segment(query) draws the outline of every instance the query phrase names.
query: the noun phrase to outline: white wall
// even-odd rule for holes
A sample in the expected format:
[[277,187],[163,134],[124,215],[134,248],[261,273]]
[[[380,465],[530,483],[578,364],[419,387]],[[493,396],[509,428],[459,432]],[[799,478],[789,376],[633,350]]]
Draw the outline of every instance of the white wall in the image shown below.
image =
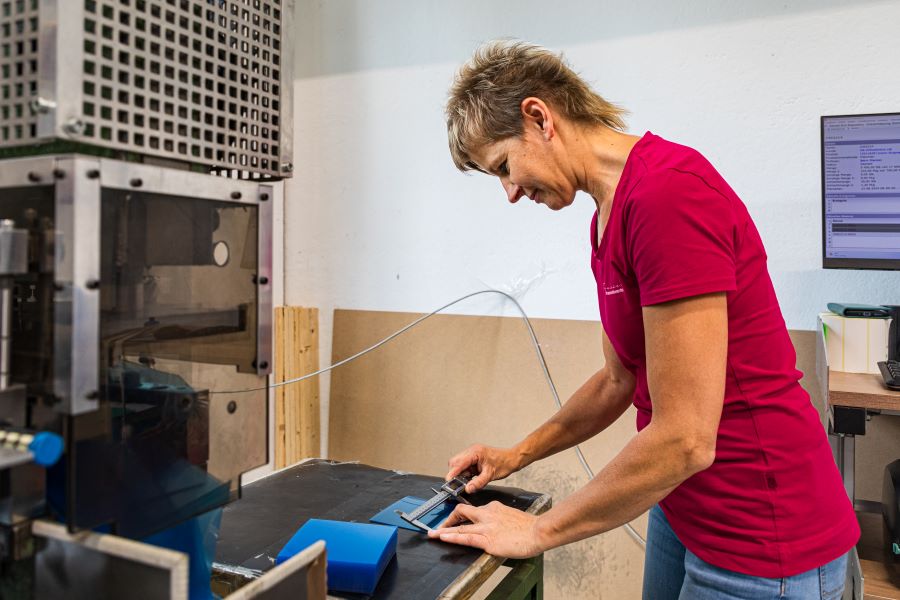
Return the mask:
[[[588,228],[593,204],[586,196],[559,214],[527,202],[507,206],[498,182],[482,175],[463,176],[454,169],[447,152],[442,107],[451,76],[480,40],[514,36],[564,51],[571,63],[602,95],[631,109],[630,130],[638,134],[647,130],[698,149],[710,159],[748,205],[766,243],[772,275],[789,328],[813,329],[816,314],[829,301],[900,303],[900,273],[822,270],[821,265],[819,115],[900,111],[898,2],[819,0],[694,1],[598,2],[367,0],[297,0],[295,111],[295,177],[287,184],[285,210],[285,302],[320,307],[323,362],[330,356],[331,311],[334,307],[425,312],[467,292],[487,286],[519,290],[531,284],[521,301],[533,317],[597,319],[595,288],[588,265]],[[459,307],[459,313],[501,314],[498,299],[479,299]],[[324,381],[323,420],[327,423],[327,385]]]

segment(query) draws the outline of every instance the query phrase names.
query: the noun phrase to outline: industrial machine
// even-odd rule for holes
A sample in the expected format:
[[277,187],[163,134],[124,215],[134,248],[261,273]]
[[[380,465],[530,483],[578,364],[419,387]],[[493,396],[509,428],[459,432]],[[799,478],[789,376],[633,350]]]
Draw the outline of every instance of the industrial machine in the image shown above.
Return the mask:
[[[240,474],[267,462],[267,382],[271,361],[272,205],[291,166],[290,30],[293,0],[0,0],[0,487],[0,598],[153,597],[209,598],[210,552],[222,506],[240,496]],[[217,396],[220,389],[253,391]]]

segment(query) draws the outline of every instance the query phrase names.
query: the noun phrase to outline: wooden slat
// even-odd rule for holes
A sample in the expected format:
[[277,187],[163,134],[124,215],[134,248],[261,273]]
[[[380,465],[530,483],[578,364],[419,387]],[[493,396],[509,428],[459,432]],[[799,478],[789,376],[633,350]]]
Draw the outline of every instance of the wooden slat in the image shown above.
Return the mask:
[[[276,469],[293,464],[302,459],[319,455],[319,420],[319,384],[317,377],[279,388],[276,398]],[[314,308],[294,307],[279,307],[276,312],[276,381],[283,382],[318,370],[318,310]]]
[[[303,383],[295,383],[290,385],[291,391],[291,402],[287,422],[289,439],[287,459],[288,464],[292,464],[298,460],[299,450],[299,431],[301,427],[299,420],[300,412],[299,408],[301,395],[303,391]],[[302,361],[300,355],[300,344],[302,312],[290,308],[292,337],[290,347],[291,365],[290,379],[292,379],[302,375]]]
[[[291,419],[288,423],[291,429],[291,451],[288,457],[289,464],[293,464],[299,460],[303,443],[301,439],[301,433],[303,429],[303,424],[300,419],[301,407],[306,386],[304,381],[292,385],[294,393],[291,404]],[[293,367],[291,374],[291,379],[307,374],[303,371],[303,317],[307,314],[301,310],[291,310],[293,320],[294,336],[291,347],[291,356]]]
[[[286,434],[286,465],[293,464],[295,453],[295,427],[296,423],[295,408],[300,389],[297,384],[286,385],[286,410],[285,414]],[[287,360],[285,379],[294,379],[298,370],[298,364],[296,352],[296,312],[290,307],[285,307],[286,315],[285,329],[286,333],[285,344],[286,362]]]
[[[301,394],[299,399],[298,430],[298,459],[320,455],[319,440],[319,410],[320,402],[318,377],[305,380],[301,384]],[[318,312],[316,308],[302,310],[298,334],[300,366],[300,375],[314,372],[319,368],[318,353]]]

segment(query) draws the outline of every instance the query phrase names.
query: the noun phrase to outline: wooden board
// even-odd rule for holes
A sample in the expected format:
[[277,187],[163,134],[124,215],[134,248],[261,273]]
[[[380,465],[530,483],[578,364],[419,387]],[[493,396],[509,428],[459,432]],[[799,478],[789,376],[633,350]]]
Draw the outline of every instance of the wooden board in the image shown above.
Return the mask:
[[829,403],[835,406],[844,406],[880,410],[891,410],[900,411],[900,391],[890,390],[884,387],[882,376],[868,373],[851,373],[829,370],[828,378],[829,392]]
[[[276,388],[275,427],[275,469],[293,464],[304,458],[320,455],[320,400],[318,376],[298,382]],[[314,372],[319,369],[318,348],[318,309],[298,307],[276,307],[275,312],[275,382],[280,383]]]

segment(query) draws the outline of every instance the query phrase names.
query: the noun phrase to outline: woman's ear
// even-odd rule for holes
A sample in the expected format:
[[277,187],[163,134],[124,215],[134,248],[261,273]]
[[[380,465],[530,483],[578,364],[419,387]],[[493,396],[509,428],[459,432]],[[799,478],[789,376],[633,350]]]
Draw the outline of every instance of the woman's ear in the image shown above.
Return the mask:
[[554,118],[550,109],[546,103],[537,97],[528,97],[523,100],[521,104],[521,110],[526,129],[530,126],[536,128],[544,139],[548,141],[555,135],[554,122]]

